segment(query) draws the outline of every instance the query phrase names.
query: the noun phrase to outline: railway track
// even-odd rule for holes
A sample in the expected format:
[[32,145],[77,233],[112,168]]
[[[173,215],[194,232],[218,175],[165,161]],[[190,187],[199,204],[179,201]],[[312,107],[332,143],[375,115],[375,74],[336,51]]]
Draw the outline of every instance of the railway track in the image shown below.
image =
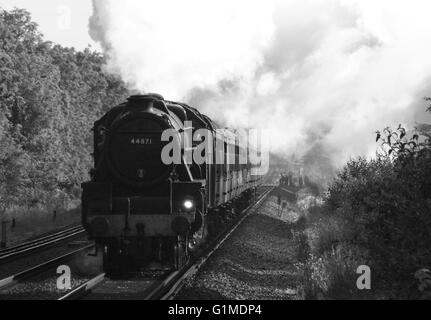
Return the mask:
[[60,297],[58,300],[78,300],[85,296],[104,281],[106,276],[105,273],[102,273],[82,284],[74,289],[70,292]]
[[85,234],[85,229],[81,226],[74,226],[64,230],[30,241],[20,244],[10,248],[0,250],[0,264],[2,263],[9,262],[18,258],[38,252],[59,244],[81,237]]
[[186,280],[195,275],[206,262],[223,244],[234,232],[249,215],[255,211],[252,209],[258,208],[260,204],[264,201],[274,188],[275,187],[268,187],[268,189],[258,196],[258,200],[249,207],[244,210],[241,218],[235,223],[233,227],[226,232],[220,235],[203,255],[193,262],[183,270],[178,272],[176,276],[171,275],[169,281],[165,281],[146,297],[147,300],[170,300],[174,299],[176,295],[182,288]]
[[181,270],[170,272],[163,277],[152,279],[111,280],[107,279],[105,274],[100,274],[79,286],[59,299],[60,300],[95,299],[101,299],[118,298],[118,296],[114,297],[108,297],[108,290],[103,289],[104,285],[116,292],[120,291],[125,288],[124,294],[121,299],[133,297],[134,299],[153,300],[168,300],[173,299],[183,286],[185,280],[193,276],[218,249],[232,234],[247,217],[257,208],[258,208],[275,187],[273,186],[265,186],[259,193],[257,201],[243,211],[240,218],[234,225],[211,242],[198,258],[193,259]]
[[94,244],[91,244],[71,252],[28,269],[24,271],[0,280],[0,300],[14,299],[15,300],[26,299],[49,299],[54,296],[61,296],[56,286],[56,280],[58,276],[56,272],[57,268],[62,265],[67,265],[77,258],[81,255],[85,255],[90,249],[94,248]]

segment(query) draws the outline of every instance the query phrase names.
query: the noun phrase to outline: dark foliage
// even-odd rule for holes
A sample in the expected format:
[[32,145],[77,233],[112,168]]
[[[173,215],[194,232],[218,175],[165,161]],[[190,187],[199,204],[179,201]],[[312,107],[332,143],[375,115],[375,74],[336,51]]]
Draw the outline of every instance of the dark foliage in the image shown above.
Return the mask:
[[48,204],[62,206],[66,205],[68,201],[79,198],[80,182],[84,180],[91,165],[91,124],[107,109],[125,98],[127,91],[122,81],[113,76],[103,72],[104,59],[100,54],[87,49],[81,52],[71,48],[65,48],[45,41],[26,10],[15,9],[9,12],[0,9],[0,210],[1,214],[15,206],[42,207]]
[[[413,274],[420,269],[431,267],[431,255],[429,247],[431,240],[431,152],[430,125],[421,125],[419,130],[409,134],[401,125],[395,130],[386,127],[382,132],[377,132],[377,140],[382,146],[382,150],[375,159],[371,160],[361,158],[349,161],[330,186],[323,206],[310,212],[311,250],[312,254],[307,267],[308,286],[316,297],[319,293],[328,298],[359,298],[363,297],[384,298],[414,298],[420,295],[417,289],[418,283]],[[373,277],[373,290],[369,292],[359,292],[356,287],[356,268],[363,264],[371,266]]]

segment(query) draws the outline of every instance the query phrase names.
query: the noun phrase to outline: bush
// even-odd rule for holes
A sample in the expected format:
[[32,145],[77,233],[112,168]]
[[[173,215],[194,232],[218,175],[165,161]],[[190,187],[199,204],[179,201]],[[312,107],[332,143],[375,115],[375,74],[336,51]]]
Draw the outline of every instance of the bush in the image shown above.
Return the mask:
[[330,186],[323,205],[310,209],[307,231],[311,254],[306,263],[305,279],[308,296],[331,298],[369,298],[369,293],[360,292],[356,287],[356,268],[364,264],[371,267],[372,272],[373,298],[413,298],[418,296],[417,283],[413,275],[418,269],[431,267],[431,255],[429,251],[431,240],[431,146],[429,132],[416,132],[408,137],[405,129],[400,126],[395,132],[389,128],[377,133],[377,139],[382,145],[382,150],[375,159],[369,160],[360,158],[349,161]]

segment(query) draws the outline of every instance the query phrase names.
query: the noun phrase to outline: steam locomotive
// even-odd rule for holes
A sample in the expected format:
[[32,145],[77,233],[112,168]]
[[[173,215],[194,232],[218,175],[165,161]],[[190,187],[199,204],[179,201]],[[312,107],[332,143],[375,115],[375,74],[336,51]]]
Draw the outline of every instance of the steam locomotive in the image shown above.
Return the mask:
[[[91,180],[82,184],[82,222],[92,240],[96,242],[98,248],[102,251],[105,271],[111,273],[118,272],[124,268],[144,268],[152,266],[179,269],[189,261],[191,252],[205,242],[211,232],[211,226],[227,210],[232,210],[250,202],[263,177],[255,170],[260,164],[251,163],[249,158],[250,152],[258,152],[248,143],[242,146],[236,130],[222,130],[217,124],[194,108],[182,103],[168,101],[158,94],[130,96],[127,101],[113,108],[94,124],[94,167],[90,172]],[[196,152],[202,142],[211,148],[202,151],[204,161],[199,162],[188,152]],[[173,157],[175,152],[179,154],[177,162],[167,163],[162,156]],[[199,136],[199,130],[209,132],[208,136]],[[172,133],[168,140],[164,136],[167,131]],[[241,154],[246,156],[246,161],[240,161]]]

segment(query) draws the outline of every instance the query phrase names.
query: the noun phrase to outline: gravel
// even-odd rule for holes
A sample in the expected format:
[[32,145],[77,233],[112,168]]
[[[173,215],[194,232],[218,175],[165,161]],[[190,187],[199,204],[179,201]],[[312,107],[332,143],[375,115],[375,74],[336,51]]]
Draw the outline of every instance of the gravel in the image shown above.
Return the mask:
[[[57,288],[57,281],[60,276],[57,272],[57,266],[53,266],[45,271],[33,275],[25,279],[21,279],[7,287],[0,289],[0,300],[50,300],[57,299],[71,291],[69,290],[61,290]],[[88,255],[92,250],[86,249],[65,259],[63,262],[58,263],[70,267],[70,274],[71,288],[75,288],[88,281],[101,272],[101,257],[93,257]],[[34,263],[30,264],[34,266],[37,260],[42,259],[41,255],[36,257],[38,258],[33,257]],[[55,251],[58,253],[65,254],[66,247],[62,251]],[[72,249],[75,251],[78,249],[75,245]],[[47,252],[43,256],[47,257]],[[61,250],[61,248],[56,249]]]
[[160,279],[143,278],[135,278],[127,280],[113,280],[107,279],[100,285],[93,290],[88,296],[83,299],[87,300],[141,300],[145,298],[150,292],[154,287],[160,283]]
[[301,277],[301,271],[297,259],[297,249],[292,239],[294,226],[300,215],[295,207],[289,204],[283,212],[279,212],[276,197],[271,196],[263,203],[261,207],[246,219],[218,251],[214,253],[193,279],[189,280],[175,299],[218,299],[241,300],[245,299],[258,300],[274,300],[301,299],[300,289]]
[[[2,290],[0,293],[0,300],[56,300],[67,293],[71,290],[59,290],[57,287],[57,276],[50,276],[43,279],[33,280],[26,282],[17,284],[9,289]],[[81,285],[91,279],[84,277],[75,277],[77,276],[71,278],[71,287],[75,288]]]

